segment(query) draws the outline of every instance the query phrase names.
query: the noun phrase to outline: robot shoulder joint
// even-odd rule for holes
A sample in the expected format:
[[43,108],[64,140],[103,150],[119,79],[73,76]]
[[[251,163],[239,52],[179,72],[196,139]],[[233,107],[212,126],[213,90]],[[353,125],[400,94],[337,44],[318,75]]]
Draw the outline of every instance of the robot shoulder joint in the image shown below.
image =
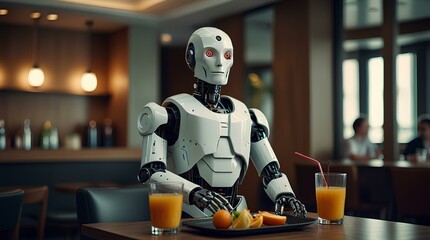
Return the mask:
[[258,126],[262,127],[267,137],[270,135],[270,129],[269,124],[266,117],[265,116],[260,110],[255,108],[250,108],[249,111],[251,115],[251,119],[253,120],[254,124],[258,125]]
[[138,116],[137,124],[139,132],[142,136],[149,135],[155,132],[157,128],[164,124],[168,123],[168,114],[167,109],[155,103],[151,102],[144,106],[143,110],[139,113],[139,118]]

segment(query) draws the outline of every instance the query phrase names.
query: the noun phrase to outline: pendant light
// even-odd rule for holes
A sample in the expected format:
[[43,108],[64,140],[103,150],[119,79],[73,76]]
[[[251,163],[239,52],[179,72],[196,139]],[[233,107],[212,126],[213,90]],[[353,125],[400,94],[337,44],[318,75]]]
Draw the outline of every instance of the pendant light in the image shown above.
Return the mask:
[[94,24],[93,21],[89,20],[85,23],[88,29],[86,39],[87,56],[88,68],[87,72],[84,73],[81,79],[81,86],[83,90],[87,92],[91,92],[95,90],[97,86],[97,79],[96,74],[92,72],[90,64],[91,62],[91,28]]
[[42,70],[39,66],[38,61],[39,54],[38,50],[38,28],[41,15],[41,14],[36,12],[31,14],[31,18],[32,18],[34,23],[33,28],[33,66],[30,70],[28,76],[28,83],[33,87],[40,87],[44,82],[44,74]]

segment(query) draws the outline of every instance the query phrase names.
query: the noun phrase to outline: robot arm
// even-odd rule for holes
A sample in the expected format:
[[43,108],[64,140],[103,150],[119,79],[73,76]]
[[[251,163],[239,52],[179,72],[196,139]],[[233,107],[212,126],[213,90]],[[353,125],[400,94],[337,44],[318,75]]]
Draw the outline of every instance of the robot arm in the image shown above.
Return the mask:
[[167,150],[168,140],[166,140],[168,133],[173,131],[177,127],[174,108],[165,108],[154,103],[149,103],[144,108],[139,115],[137,123],[138,129],[143,138],[142,147],[142,153],[141,168],[137,177],[139,181],[143,183],[152,182],[164,182],[175,181],[184,183],[184,202],[187,204],[193,204],[201,208],[208,208],[210,211],[215,212],[220,209],[232,210],[231,206],[227,200],[218,194],[201,188],[200,186],[189,181],[167,170],[166,169]]
[[269,197],[275,204],[275,212],[280,215],[283,211],[283,209],[288,203],[292,208],[295,215],[304,217],[306,214],[306,210],[303,204],[301,204],[299,200],[297,200],[286,175],[279,171],[280,166],[276,156],[268,140],[269,133],[269,126],[267,120],[262,112],[257,109],[250,109],[251,118],[253,122],[251,137],[251,158],[256,168],[259,175],[263,177],[263,183],[265,191]]

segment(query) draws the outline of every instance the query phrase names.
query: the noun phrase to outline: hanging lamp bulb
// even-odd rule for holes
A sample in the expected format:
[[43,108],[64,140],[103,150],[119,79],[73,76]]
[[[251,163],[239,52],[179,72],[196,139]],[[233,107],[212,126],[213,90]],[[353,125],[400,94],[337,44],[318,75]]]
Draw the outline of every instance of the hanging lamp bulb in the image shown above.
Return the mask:
[[42,69],[37,66],[34,66],[34,67],[30,69],[28,76],[28,83],[33,87],[39,87],[43,85],[44,81],[44,74],[42,70]]
[[30,86],[35,87],[39,87],[43,85],[44,81],[44,75],[43,71],[38,65],[38,26],[41,15],[40,13],[36,12],[31,14],[31,18],[32,18],[34,23],[33,30],[33,60],[34,64],[32,68],[30,70],[28,76],[28,82]]
[[95,90],[97,86],[97,78],[95,73],[91,71],[90,62],[91,64],[91,28],[93,25],[93,21],[89,20],[87,22],[86,20],[86,25],[88,28],[87,37],[86,42],[87,40],[87,56],[88,66],[88,71],[84,73],[81,79],[81,87],[84,91],[89,92],[91,92]]
[[94,72],[88,71],[89,72],[84,73],[81,79],[81,87],[84,91],[89,92],[91,92],[95,90],[97,86],[97,78]]

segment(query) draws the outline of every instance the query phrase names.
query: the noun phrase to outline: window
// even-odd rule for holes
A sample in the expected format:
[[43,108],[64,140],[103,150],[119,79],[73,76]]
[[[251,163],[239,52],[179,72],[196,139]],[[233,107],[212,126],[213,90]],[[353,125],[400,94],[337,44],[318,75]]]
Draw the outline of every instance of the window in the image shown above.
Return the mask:
[[359,115],[359,84],[358,65],[358,61],[355,59],[350,59],[343,61],[343,126],[344,124],[343,135],[346,140],[354,135],[353,126],[352,128],[353,122]]
[[[412,53],[406,53],[397,55],[397,116],[398,130],[397,135],[399,143],[405,143],[411,140],[415,134],[416,119],[415,84],[415,71],[414,67],[415,55]],[[370,58],[368,63],[369,73],[368,77],[369,81],[369,137],[370,141],[377,143],[383,142],[383,128],[382,128],[384,120],[383,83],[384,79],[383,72],[383,61],[382,57]]]
[[383,142],[383,131],[384,113],[383,90],[384,75],[383,72],[383,57],[377,57],[369,59],[368,64],[368,80],[369,86],[368,101],[369,112],[368,116],[369,120],[369,137],[370,141],[375,143],[379,143]]
[[416,96],[415,77],[415,70],[414,66],[415,58],[415,54],[411,53],[407,53],[398,55],[397,60],[397,111],[398,133],[398,143],[406,143],[413,139],[415,135],[416,123],[416,101],[414,96]]

